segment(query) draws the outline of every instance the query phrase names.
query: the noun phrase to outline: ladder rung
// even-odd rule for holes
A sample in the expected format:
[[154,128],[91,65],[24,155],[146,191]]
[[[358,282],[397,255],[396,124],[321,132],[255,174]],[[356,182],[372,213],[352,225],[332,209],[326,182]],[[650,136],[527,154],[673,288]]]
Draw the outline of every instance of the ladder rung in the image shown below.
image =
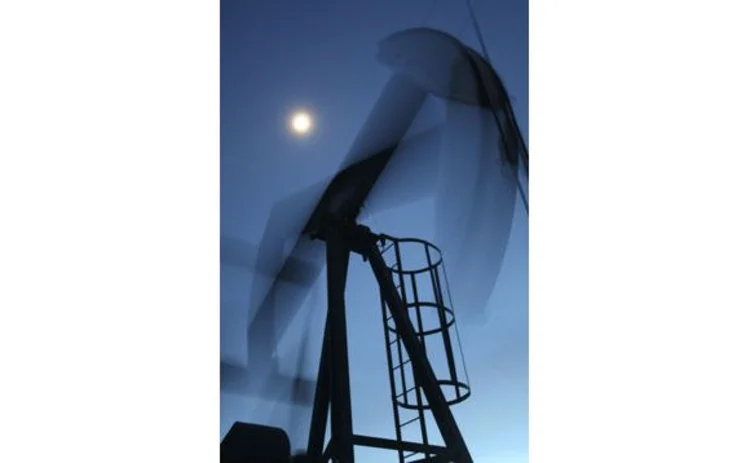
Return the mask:
[[410,392],[416,389],[417,387],[418,386],[414,386],[401,393],[396,396],[396,398],[399,398],[404,396]]
[[400,338],[396,337],[394,340],[390,341],[389,345],[392,345],[398,342]]
[[410,460],[409,463],[426,463],[438,461],[446,461],[443,459],[437,459],[437,455],[431,455],[427,457],[417,460]]
[[420,419],[420,416],[418,416],[414,418],[403,423],[399,425],[399,427],[403,427],[416,421]]
[[411,359],[407,359],[407,360],[396,366],[392,368],[392,371],[394,371],[398,369],[403,367],[405,365],[409,364],[411,361]]

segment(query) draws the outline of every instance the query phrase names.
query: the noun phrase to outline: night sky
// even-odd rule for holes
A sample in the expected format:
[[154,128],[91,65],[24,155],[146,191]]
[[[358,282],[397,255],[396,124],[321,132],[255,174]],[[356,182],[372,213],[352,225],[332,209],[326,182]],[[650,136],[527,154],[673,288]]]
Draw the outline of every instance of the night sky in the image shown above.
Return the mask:
[[[376,44],[392,32],[423,25],[451,33],[481,52],[464,0],[298,1],[221,1],[221,234],[259,244],[273,203],[331,175],[339,166],[391,73],[375,59]],[[522,462],[528,459],[528,219],[519,199],[503,267],[482,320],[462,319],[458,308],[458,319],[472,392],[470,400],[454,407],[454,413],[476,461]],[[354,424],[356,433],[391,436],[393,432],[378,296],[368,266],[355,258],[351,259],[347,297]],[[523,136],[528,140],[528,6],[525,0],[478,0],[474,3],[492,63],[508,89]],[[221,360],[242,365],[252,273],[221,263]],[[302,447],[310,411],[254,398],[221,393],[221,436],[238,420],[290,427],[289,416],[297,417],[291,432],[294,447]],[[319,356],[326,288],[321,278],[305,306],[310,309],[294,323],[278,348],[282,363],[292,372],[297,364],[298,339],[303,325],[311,332],[305,360],[305,376],[314,379]],[[391,235],[433,239],[433,197],[367,216],[365,224]],[[315,118],[313,132],[303,139],[289,134],[288,118],[295,108],[307,108]],[[388,461],[380,454],[357,453],[358,461]]]

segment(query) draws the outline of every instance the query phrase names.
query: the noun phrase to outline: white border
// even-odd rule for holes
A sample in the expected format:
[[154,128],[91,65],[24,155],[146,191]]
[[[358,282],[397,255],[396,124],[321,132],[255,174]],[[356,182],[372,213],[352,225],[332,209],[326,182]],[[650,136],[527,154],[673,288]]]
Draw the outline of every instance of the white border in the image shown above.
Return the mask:
[[[2,60],[0,162],[1,241],[0,344],[2,384],[0,461],[48,461],[72,457],[77,461],[209,461],[218,459],[218,2],[143,1],[127,2],[4,2],[0,14]],[[750,461],[746,444],[750,412],[747,364],[748,257],[747,183],[747,36],[743,2],[649,2],[533,2],[531,14],[531,151],[532,155],[531,284],[531,460],[539,462]]]
[[3,2],[0,12],[1,81],[0,172],[2,282],[0,286],[1,422],[0,461],[125,461],[218,461],[219,410],[218,355],[218,302],[219,2],[197,2],[140,0],[124,2],[76,1]]
[[748,123],[747,4],[742,2],[594,1],[553,2],[533,0],[530,13],[530,150],[532,159],[530,257],[530,458],[536,462],[605,462],[750,461],[747,439],[750,414],[748,360],[748,276],[750,224],[748,217]]

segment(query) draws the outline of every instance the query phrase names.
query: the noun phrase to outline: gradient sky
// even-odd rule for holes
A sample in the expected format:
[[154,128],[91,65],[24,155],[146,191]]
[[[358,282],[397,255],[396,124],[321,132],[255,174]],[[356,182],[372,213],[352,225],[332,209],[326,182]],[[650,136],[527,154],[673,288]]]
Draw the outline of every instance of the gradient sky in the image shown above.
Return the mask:
[[[376,43],[390,33],[420,25],[448,31],[479,51],[479,47],[464,0],[314,0],[221,0],[221,233],[259,244],[272,203],[331,174],[340,164],[391,72],[375,60]],[[476,462],[528,460],[528,220],[519,203],[517,207],[505,263],[489,303],[489,317],[482,323],[459,323],[472,391],[470,399],[453,409]],[[386,371],[384,350],[378,298],[368,266],[352,258],[347,296],[352,390],[355,433],[392,436],[393,428]],[[528,5],[526,0],[476,0],[474,4],[493,64],[508,89],[523,135],[528,141]],[[248,272],[222,264],[221,310],[222,320],[221,358],[236,358],[244,350],[241,312],[247,308],[251,276]],[[298,409],[253,398],[221,393],[221,436],[238,420],[288,427],[291,414],[300,417],[291,434],[294,441],[309,421],[309,410]],[[368,217],[367,225],[392,235],[432,238],[432,200],[424,200]],[[316,125],[314,135],[301,141],[289,135],[286,123],[291,110],[305,106],[313,112]],[[322,332],[322,310],[315,310],[305,375],[314,379]],[[306,320],[299,316],[280,350],[283,362],[291,369],[297,361],[293,341]],[[308,308],[320,308],[326,299],[321,279],[308,300]],[[357,453],[357,459],[364,463],[390,460],[379,453]]]

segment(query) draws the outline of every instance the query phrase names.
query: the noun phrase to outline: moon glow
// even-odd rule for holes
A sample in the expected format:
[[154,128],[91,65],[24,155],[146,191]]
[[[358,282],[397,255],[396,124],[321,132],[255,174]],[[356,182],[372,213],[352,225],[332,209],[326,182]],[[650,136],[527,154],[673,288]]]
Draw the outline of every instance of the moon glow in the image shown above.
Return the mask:
[[312,127],[312,118],[308,112],[302,111],[296,111],[292,116],[290,120],[290,128],[292,132],[296,135],[301,136],[309,133]]

